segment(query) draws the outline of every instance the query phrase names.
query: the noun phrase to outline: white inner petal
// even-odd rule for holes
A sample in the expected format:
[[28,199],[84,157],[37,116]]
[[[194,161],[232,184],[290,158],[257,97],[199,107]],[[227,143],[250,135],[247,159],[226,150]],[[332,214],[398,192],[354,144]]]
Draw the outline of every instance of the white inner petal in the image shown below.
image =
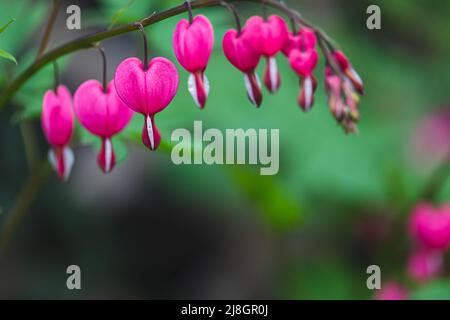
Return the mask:
[[194,74],[191,73],[188,78],[188,89],[197,106],[200,107],[200,104],[198,100],[197,92],[197,88]]
[[361,78],[357,72],[352,67],[351,71],[350,71],[353,77],[356,81],[362,85],[363,83]]
[[253,104],[257,104],[256,103],[252,87],[251,82],[248,75],[246,74],[244,77],[245,85],[248,95],[250,99]]
[[153,127],[151,119],[149,115],[147,115],[146,120],[146,125],[148,136],[150,143],[152,151],[153,150],[155,149],[155,145],[153,131]]
[[48,159],[52,167],[55,171],[58,171],[57,166],[57,162],[55,153],[53,149],[50,149],[48,153]]
[[313,94],[313,85],[312,78],[308,77],[304,79],[304,89],[303,87],[304,93],[305,103],[307,108],[309,109],[311,107]]
[[272,90],[275,90],[278,78],[278,73],[277,62],[275,58],[276,57],[270,57],[269,60],[269,71],[271,86]]
[[209,80],[206,76],[205,74],[203,77],[204,84],[206,95],[207,98],[209,95],[210,89],[210,85]]
[[71,173],[72,168],[75,160],[73,151],[68,147],[66,147],[63,149],[64,161],[64,166],[65,164],[64,173],[64,180],[66,181],[69,177]]
[[111,141],[108,137],[105,141],[105,168],[106,172],[110,172],[111,171],[112,157],[112,146]]
[[[195,75],[191,73],[188,78],[188,91],[189,91],[197,106],[201,108],[200,103],[198,99],[198,90],[195,78]],[[203,76],[203,81],[206,97],[208,97],[210,90],[210,86],[208,78],[204,74]]]

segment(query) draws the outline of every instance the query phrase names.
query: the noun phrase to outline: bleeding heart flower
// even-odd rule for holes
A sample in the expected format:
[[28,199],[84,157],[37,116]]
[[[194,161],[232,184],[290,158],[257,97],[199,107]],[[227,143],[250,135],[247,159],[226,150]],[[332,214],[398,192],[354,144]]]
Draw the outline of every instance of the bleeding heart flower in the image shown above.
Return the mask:
[[55,91],[49,90],[45,93],[43,100],[43,108],[41,118],[41,122],[43,130],[48,142],[52,148],[49,152],[49,160],[56,172],[63,181],[67,180],[70,174],[74,161],[74,156],[72,150],[68,147],[74,128],[74,117],[72,107],[72,100],[70,92],[65,86],[59,85]]
[[299,104],[304,111],[309,111],[314,103],[314,94],[317,87],[317,79],[312,75],[313,71],[317,65],[318,61],[318,54],[315,49],[311,49],[303,52],[298,49],[292,49],[289,55],[289,62],[292,68],[299,75],[300,79],[301,88],[298,100]]
[[99,136],[102,140],[102,145],[97,160],[100,167],[104,173],[108,173],[112,171],[116,163],[115,155],[111,139],[115,135],[124,129],[131,120],[133,113],[119,98],[115,90],[114,81],[109,83],[105,92],[101,83],[96,80],[87,80],[77,90],[74,96],[74,105],[75,113],[82,126],[94,135]]
[[151,60],[146,69],[140,59],[136,58],[129,58],[125,60],[118,66],[115,76],[115,84],[118,95],[127,106],[133,110],[144,115],[145,121],[142,134],[142,141],[150,150],[156,150],[160,143],[161,137],[154,121],[155,114],[163,110],[168,106],[175,96],[178,89],[179,81],[178,73],[176,68],[170,60],[160,57]]
[[284,47],[288,39],[288,35],[289,33],[287,24],[280,16],[272,15],[266,20],[258,16],[251,17],[247,22],[245,26],[245,37],[256,51],[268,59],[264,77],[264,82],[268,90],[272,93],[277,92],[281,84],[281,77],[280,77],[275,57]]
[[258,107],[262,104],[262,97],[261,84],[259,78],[255,72],[255,70],[259,63],[261,55],[256,51],[253,48],[243,35],[246,31],[245,29],[240,35],[238,31],[231,29],[226,32],[223,39],[223,48],[225,55],[230,62],[232,64],[242,72],[243,72],[245,76],[244,78],[248,96],[251,102]]
[[440,208],[435,208],[428,204],[422,203],[415,208],[412,213],[409,226],[412,237],[422,245],[430,249],[443,250],[447,249],[450,244],[450,206],[444,206]]
[[334,53],[334,57],[342,71],[350,80],[357,92],[361,93],[359,94],[364,94],[364,85],[362,79],[350,63],[348,59],[342,51],[335,51]]
[[317,43],[317,39],[316,35],[314,31],[304,26],[297,34],[289,33],[288,35],[288,39],[282,51],[285,56],[289,57],[291,51],[295,49],[302,51],[307,51],[311,49],[315,49]]
[[419,282],[426,282],[436,277],[442,271],[443,263],[443,257],[442,252],[423,249],[412,254],[409,260],[407,269],[408,273],[411,277]]
[[175,56],[179,62],[190,74],[188,81],[188,88],[196,104],[203,110],[209,93],[209,82],[207,78],[204,74],[206,68],[212,52],[214,43],[214,30],[212,25],[208,19],[204,15],[199,15],[194,18],[191,25],[187,19],[182,19],[177,25],[173,37],[173,44]]

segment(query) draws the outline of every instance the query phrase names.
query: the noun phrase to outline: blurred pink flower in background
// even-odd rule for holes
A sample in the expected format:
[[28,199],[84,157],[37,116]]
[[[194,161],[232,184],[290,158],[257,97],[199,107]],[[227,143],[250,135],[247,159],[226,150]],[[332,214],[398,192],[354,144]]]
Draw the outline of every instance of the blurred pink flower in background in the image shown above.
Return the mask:
[[377,292],[375,296],[376,301],[377,300],[404,300],[408,299],[408,293],[406,289],[402,287],[399,283],[395,282],[388,282],[382,285],[382,289]]
[[418,204],[411,214],[409,226],[412,238],[417,242],[419,246],[439,250],[446,250],[450,244],[450,205],[444,205],[439,208],[435,208],[427,203]]
[[407,270],[410,277],[415,280],[419,282],[426,282],[433,279],[441,272],[443,264],[443,255],[441,252],[432,250],[420,250],[413,253],[410,258],[408,263]]
[[441,161],[450,154],[450,108],[443,108],[424,116],[420,119],[413,133],[411,142],[412,146],[412,152],[420,167],[427,166],[432,166]]

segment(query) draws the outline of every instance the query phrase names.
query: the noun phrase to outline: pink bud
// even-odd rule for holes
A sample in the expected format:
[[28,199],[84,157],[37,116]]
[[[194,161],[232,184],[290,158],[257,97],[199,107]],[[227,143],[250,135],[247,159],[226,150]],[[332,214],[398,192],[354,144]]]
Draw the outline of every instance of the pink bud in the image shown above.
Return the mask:
[[244,36],[238,34],[236,30],[231,29],[225,33],[223,40],[223,49],[226,57],[233,65],[245,74],[245,83],[249,100],[258,107],[262,104],[262,96],[260,80],[256,74],[255,70],[260,60],[261,55],[253,49],[253,48],[249,43]]
[[335,51],[334,54],[335,59],[340,67],[342,72],[349,78],[352,83],[354,87],[360,94],[364,94],[364,85],[362,79],[350,63],[348,59],[342,51]]
[[206,68],[212,52],[214,43],[214,30],[212,25],[208,19],[203,14],[195,17],[191,25],[186,19],[182,19],[177,25],[173,35],[173,44],[175,56],[179,62],[190,74],[188,82],[188,88],[196,103],[200,108],[204,108],[209,91],[209,82],[207,78],[204,74]]
[[344,116],[344,112],[345,106],[341,96],[341,79],[336,75],[332,74],[330,70],[327,67],[326,71],[325,82],[325,86],[328,96],[328,102],[330,109],[336,120],[340,121]]
[[115,90],[114,81],[109,82],[105,93],[103,86],[96,80],[87,80],[77,90],[74,96],[74,107],[76,116],[84,128],[94,135],[99,136],[102,140],[102,147],[97,159],[99,165],[103,172],[107,173],[111,172],[115,165],[115,155],[111,141],[112,137],[124,129],[131,120],[133,113],[119,98]]
[[420,204],[414,209],[410,218],[410,232],[414,239],[427,248],[439,250],[444,250],[448,248],[450,244],[450,206],[444,206],[440,208],[434,208],[430,205],[425,203]]
[[383,284],[381,289],[379,290],[375,296],[376,301],[377,300],[404,300],[408,299],[408,293],[406,289],[404,288],[399,284],[395,282],[389,282],[384,284]]
[[314,103],[314,94],[317,88],[317,82],[316,78],[312,75],[307,77],[303,78],[300,79],[300,87],[301,87],[298,99],[298,102],[301,108],[305,111],[310,111]]
[[178,89],[179,81],[178,71],[171,61],[162,57],[158,57],[151,60],[147,69],[144,69],[143,63],[137,58],[129,58],[125,60],[118,66],[115,76],[115,84],[118,95],[127,106],[136,112],[141,113],[144,117],[145,121],[142,134],[142,141],[150,150],[156,150],[160,143],[161,137],[154,121],[155,114],[162,111],[168,106],[175,96]]
[[70,174],[74,159],[73,153],[68,146],[74,129],[74,117],[72,107],[71,94],[65,86],[59,85],[55,92],[50,90],[45,93],[43,100],[43,106],[41,118],[41,122],[43,130],[48,142],[52,148],[49,153],[49,160],[55,170],[63,181],[67,180]]
[[267,21],[258,16],[252,17],[246,22],[244,36],[255,50],[267,59],[267,64],[265,72],[264,81],[267,88],[271,93],[275,93],[279,88],[281,84],[281,79],[278,70],[277,64],[275,57],[284,47],[288,39],[289,30],[286,23],[280,16],[275,15],[268,17]]
[[443,257],[441,252],[421,249],[417,252],[413,253],[410,258],[408,264],[408,273],[411,277],[419,282],[425,282],[430,280],[434,278],[442,271],[443,261]]
[[302,51],[307,51],[311,49],[315,49],[317,42],[317,38],[313,30],[303,27],[297,34],[289,33],[288,38],[284,47],[282,51],[285,56],[289,57],[290,52],[295,49]]

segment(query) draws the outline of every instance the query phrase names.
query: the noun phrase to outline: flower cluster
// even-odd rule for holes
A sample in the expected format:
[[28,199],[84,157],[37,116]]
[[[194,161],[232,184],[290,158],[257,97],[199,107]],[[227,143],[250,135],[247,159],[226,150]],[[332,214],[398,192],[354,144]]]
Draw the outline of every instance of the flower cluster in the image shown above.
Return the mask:
[[[409,258],[407,266],[407,272],[410,278],[414,280],[418,283],[424,283],[434,279],[440,275],[444,268],[444,257],[450,246],[450,205],[448,204],[439,207],[435,207],[427,203],[421,203],[414,208],[410,216],[408,230],[414,244],[413,250]],[[398,300],[407,298],[406,290],[397,283],[393,282],[384,285],[382,290],[378,293],[377,298],[381,299]]]
[[[144,118],[142,133],[142,143],[152,150],[157,149],[162,138],[155,123],[155,115],[165,109],[175,97],[179,84],[179,76],[175,65],[166,58],[157,57],[148,62],[147,40],[141,23],[135,24],[143,34],[145,51],[143,61],[135,57],[126,59],[118,66],[113,80],[106,84],[106,59],[104,51],[99,48],[103,58],[103,84],[95,80],[89,80],[80,85],[74,94],[72,110],[72,98],[66,87],[60,86],[46,93],[43,101],[42,124],[45,134],[52,149],[49,156],[51,162],[60,177],[64,180],[68,178],[74,159],[73,154],[68,147],[74,128],[74,115],[85,129],[102,140],[101,149],[98,155],[98,164],[104,173],[112,172],[116,162],[112,138],[123,130],[131,120],[133,112],[142,114]],[[317,31],[299,23],[291,16],[293,28],[291,33],[283,18],[277,15],[264,18],[257,16],[250,17],[242,29],[235,7],[230,4],[223,2],[233,13],[236,19],[237,28],[228,30],[223,37],[222,45],[224,53],[229,62],[244,74],[244,82],[248,97],[253,104],[259,107],[263,101],[262,85],[256,71],[262,57],[266,60],[263,82],[268,91],[273,94],[280,88],[282,80],[278,69],[276,57],[281,53],[287,58],[292,69],[298,75],[300,83],[299,104],[304,111],[310,111],[314,103],[314,95],[318,85],[314,72],[318,64],[319,56],[317,49],[319,40],[327,44],[321,47],[326,60],[325,75],[325,87],[328,93],[328,101],[332,114],[347,132],[355,132],[359,116],[358,108],[359,94],[363,94],[363,83],[343,53],[334,49],[330,42]],[[203,15],[193,16],[190,2],[186,1],[190,20],[183,19],[176,25],[173,35],[173,47],[175,56],[181,66],[189,72],[188,89],[196,105],[201,109],[205,107],[210,90],[210,84],[205,73],[214,47],[214,29],[208,18]]]

